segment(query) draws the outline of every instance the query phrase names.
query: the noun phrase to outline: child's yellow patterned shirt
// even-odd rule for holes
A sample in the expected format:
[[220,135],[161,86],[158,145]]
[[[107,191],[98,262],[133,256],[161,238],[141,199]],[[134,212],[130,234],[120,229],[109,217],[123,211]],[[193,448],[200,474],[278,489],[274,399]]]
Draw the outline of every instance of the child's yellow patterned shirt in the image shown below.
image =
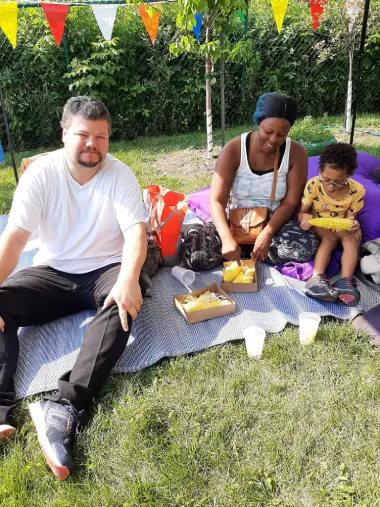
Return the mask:
[[303,196],[302,201],[303,204],[312,206],[311,213],[314,217],[323,218],[328,218],[332,217],[337,218],[345,218],[350,213],[356,213],[363,207],[365,191],[364,187],[359,183],[349,178],[348,181],[348,187],[349,187],[347,195],[341,199],[335,199],[327,194],[318,176],[309,180],[306,185]]

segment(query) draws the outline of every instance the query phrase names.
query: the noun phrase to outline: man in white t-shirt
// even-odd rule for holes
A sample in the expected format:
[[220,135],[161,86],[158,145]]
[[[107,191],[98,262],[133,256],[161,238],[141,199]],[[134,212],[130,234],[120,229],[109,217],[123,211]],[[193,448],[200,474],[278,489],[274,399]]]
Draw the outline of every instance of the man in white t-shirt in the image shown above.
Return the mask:
[[[18,360],[18,344],[17,331],[19,327],[40,324],[91,308],[98,313],[89,325],[73,369],[59,379],[57,393],[29,407],[42,450],[51,469],[58,478],[65,479],[72,469],[72,447],[76,429],[92,399],[125,349],[132,320],[136,318],[142,304],[142,294],[139,281],[147,250],[146,229],[140,189],[136,177],[126,165],[108,154],[111,119],[107,108],[102,102],[86,97],[70,98],[64,108],[62,122],[64,148],[41,157],[30,166],[22,177],[16,190],[7,226],[0,240],[0,439],[6,438],[17,430],[11,413],[15,405],[13,378]],[[32,268],[25,269],[10,277],[31,234],[39,228],[40,246]]]

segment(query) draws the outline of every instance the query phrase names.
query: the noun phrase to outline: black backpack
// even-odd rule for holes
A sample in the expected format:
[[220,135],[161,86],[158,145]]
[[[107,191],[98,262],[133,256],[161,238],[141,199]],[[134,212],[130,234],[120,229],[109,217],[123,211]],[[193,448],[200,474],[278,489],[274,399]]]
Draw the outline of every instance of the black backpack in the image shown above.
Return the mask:
[[213,223],[209,223],[204,225],[188,225],[187,230],[183,231],[184,241],[182,251],[182,259],[185,267],[195,271],[200,271],[212,269],[222,263],[223,259],[221,251],[222,242]]

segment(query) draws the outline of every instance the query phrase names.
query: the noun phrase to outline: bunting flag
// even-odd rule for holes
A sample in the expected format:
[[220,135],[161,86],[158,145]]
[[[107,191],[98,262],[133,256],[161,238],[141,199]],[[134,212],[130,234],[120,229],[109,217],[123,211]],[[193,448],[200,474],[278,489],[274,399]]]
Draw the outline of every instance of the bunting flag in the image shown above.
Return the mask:
[[18,11],[17,2],[9,2],[0,4],[0,27],[3,31],[15,49],[17,42],[17,19]]
[[327,0],[310,0],[310,8],[312,19],[312,24],[315,31],[317,30],[319,24],[319,20],[324,11],[325,5],[327,2]]
[[351,33],[358,15],[361,10],[362,10],[363,6],[363,0],[346,0],[346,6],[349,23],[349,29]]
[[[143,21],[152,43],[154,46],[157,36],[160,16],[160,11],[152,12],[152,9],[147,10],[146,5],[137,5],[138,10]],[[150,4],[151,7],[155,4]]]
[[59,47],[63,36],[67,14],[68,14],[69,6],[68,4],[58,3],[42,3],[40,4],[44,12],[46,18],[57,46]]
[[245,14],[244,12],[239,10],[238,12],[237,10],[237,16],[238,16],[240,20],[243,25],[245,24]]
[[272,8],[277,27],[279,34],[281,31],[284,19],[288,5],[288,0],[271,0]]
[[193,25],[193,31],[197,40],[198,41],[199,41],[201,33],[202,25],[202,15],[198,13],[196,13],[195,16],[195,25]]
[[92,9],[100,30],[105,40],[111,40],[115,20],[117,12],[117,4],[92,4],[91,7]]

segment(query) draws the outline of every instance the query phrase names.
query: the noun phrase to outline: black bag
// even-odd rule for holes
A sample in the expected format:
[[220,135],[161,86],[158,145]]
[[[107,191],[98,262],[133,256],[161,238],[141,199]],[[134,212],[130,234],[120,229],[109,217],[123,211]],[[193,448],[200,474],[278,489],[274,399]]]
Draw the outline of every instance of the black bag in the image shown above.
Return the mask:
[[213,223],[209,223],[202,226],[197,226],[189,227],[184,234],[184,239],[182,251],[182,259],[185,267],[195,271],[201,271],[211,269],[222,263],[223,259],[221,251],[222,244],[219,236]]
[[151,235],[148,239],[148,243],[147,254],[144,266],[146,274],[150,277],[154,275],[162,261],[161,250],[154,238]]

